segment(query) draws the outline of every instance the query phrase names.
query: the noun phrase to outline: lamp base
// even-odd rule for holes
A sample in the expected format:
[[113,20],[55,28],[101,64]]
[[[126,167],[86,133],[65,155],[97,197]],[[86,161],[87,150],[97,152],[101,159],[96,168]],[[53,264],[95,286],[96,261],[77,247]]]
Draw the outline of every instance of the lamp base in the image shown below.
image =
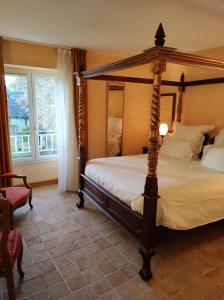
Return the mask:
[[161,135],[162,140],[161,141],[161,145],[160,146],[164,145],[163,144],[164,136],[166,135]]

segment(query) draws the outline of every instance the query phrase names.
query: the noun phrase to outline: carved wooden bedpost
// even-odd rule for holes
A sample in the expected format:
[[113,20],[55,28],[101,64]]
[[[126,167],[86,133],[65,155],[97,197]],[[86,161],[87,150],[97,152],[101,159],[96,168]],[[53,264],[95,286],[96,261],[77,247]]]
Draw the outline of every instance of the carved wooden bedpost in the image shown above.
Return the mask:
[[83,187],[83,180],[80,174],[84,174],[86,161],[87,161],[87,151],[85,143],[85,133],[86,135],[85,129],[87,124],[85,124],[86,122],[85,111],[86,113],[86,107],[85,90],[86,80],[78,74],[76,77],[78,88],[79,86],[78,101],[78,131],[78,141],[79,153],[79,157],[80,165],[79,163],[80,181],[80,187],[78,191],[79,193],[80,200],[77,204],[77,208],[82,208],[84,205],[84,199],[82,191]]
[[[150,149],[148,157],[148,172],[145,183],[144,196],[143,228],[142,245],[140,249],[140,253],[143,259],[143,264],[142,268],[139,273],[143,280],[148,280],[152,277],[151,266],[151,259],[154,254],[156,223],[157,206],[158,190],[157,171],[159,143],[159,134],[160,112],[160,97],[161,75],[165,70],[166,62],[158,57],[154,62],[153,70],[152,71],[154,75],[153,90],[152,100],[151,107],[151,120],[150,125],[151,131],[149,141],[149,149]],[[156,40],[155,41],[156,46],[163,46],[166,37],[161,23],[155,36]]]
[[183,94],[185,91],[185,81],[184,83],[185,78],[184,73],[182,73],[180,79],[179,92],[179,96],[177,110],[177,115],[176,120],[177,122],[181,122],[182,109],[183,103]]

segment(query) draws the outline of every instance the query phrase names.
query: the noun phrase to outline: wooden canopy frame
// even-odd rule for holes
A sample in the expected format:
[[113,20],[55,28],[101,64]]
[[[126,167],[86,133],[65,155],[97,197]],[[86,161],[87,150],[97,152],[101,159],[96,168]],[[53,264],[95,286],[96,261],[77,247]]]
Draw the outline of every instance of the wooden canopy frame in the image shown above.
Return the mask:
[[[82,71],[75,73],[79,90],[78,108],[79,126],[79,135],[78,140],[80,155],[80,186],[79,193],[80,201],[76,205],[80,208],[84,206],[84,195],[98,204],[111,217],[122,224],[140,240],[142,245],[140,250],[143,260],[143,265],[139,273],[143,280],[148,280],[152,277],[151,264],[151,258],[155,253],[154,249],[157,238],[156,216],[157,210],[158,188],[157,172],[159,137],[160,109],[160,93],[161,85],[174,86],[178,87],[179,91],[179,95],[176,120],[180,122],[182,110],[183,94],[187,86],[193,86],[207,84],[224,83],[224,78],[217,78],[195,81],[185,82],[183,73],[179,82],[162,80],[162,75],[166,68],[166,64],[170,63],[221,70],[224,70],[224,61],[216,60],[200,56],[179,52],[174,48],[164,47],[165,39],[165,34],[161,22],[155,36],[155,46],[142,52],[141,54],[93,69],[86,71]],[[97,184],[84,174],[87,157],[87,146],[85,143],[85,135],[87,131],[87,119],[86,112],[87,100],[85,96],[86,82],[87,79],[115,81],[148,84],[153,84],[153,89],[151,107],[149,144],[150,150],[148,156],[148,173],[146,177],[144,191],[144,209],[143,216],[131,210],[131,208]],[[152,72],[155,78],[151,79],[108,75],[108,73],[142,65],[151,62],[153,63]]]

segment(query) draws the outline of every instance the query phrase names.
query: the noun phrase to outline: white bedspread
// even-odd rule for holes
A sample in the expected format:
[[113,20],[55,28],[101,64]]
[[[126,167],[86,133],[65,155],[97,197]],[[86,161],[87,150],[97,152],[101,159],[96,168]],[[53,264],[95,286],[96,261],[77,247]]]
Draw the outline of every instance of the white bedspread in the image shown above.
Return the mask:
[[[162,197],[158,199],[157,220],[157,224],[166,226],[173,229],[188,229],[209,223],[224,218],[224,174],[209,170],[201,166],[199,161],[193,161],[193,162],[169,158],[161,155],[159,158],[158,173],[159,195]],[[147,155],[137,155],[133,156],[128,156],[108,158],[103,158],[91,160],[87,163],[85,174],[112,194],[129,205],[134,210],[142,214],[143,210],[143,197],[140,195],[144,192],[145,177],[147,173]]]

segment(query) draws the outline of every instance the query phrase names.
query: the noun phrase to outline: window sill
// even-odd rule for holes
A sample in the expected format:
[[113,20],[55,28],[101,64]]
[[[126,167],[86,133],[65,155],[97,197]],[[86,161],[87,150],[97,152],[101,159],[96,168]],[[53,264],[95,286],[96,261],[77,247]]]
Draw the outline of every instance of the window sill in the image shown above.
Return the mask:
[[31,160],[33,159],[29,160],[12,160],[12,165],[25,165],[29,164],[30,165],[35,164],[39,164],[46,163],[54,161],[58,161],[58,157],[50,157],[52,158],[48,158],[37,160]]

